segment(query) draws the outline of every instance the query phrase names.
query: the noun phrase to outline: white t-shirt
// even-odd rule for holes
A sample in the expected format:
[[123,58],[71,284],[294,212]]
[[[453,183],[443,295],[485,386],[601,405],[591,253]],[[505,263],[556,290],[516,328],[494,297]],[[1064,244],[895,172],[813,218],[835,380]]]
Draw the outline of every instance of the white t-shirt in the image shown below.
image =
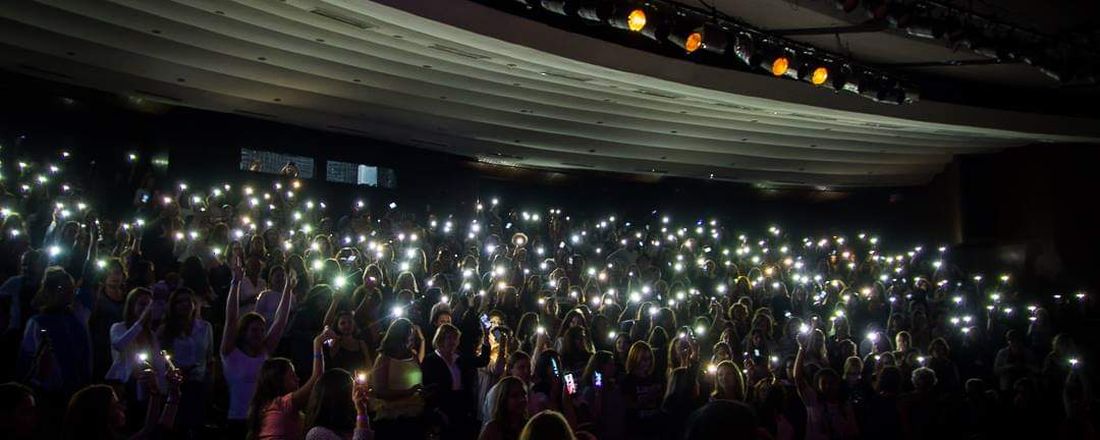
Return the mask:
[[243,420],[247,418],[248,409],[254,393],[259,373],[263,363],[269,357],[266,353],[256,357],[248,356],[238,349],[234,349],[228,356],[222,356],[224,375],[230,392],[230,404],[227,418],[231,420]]
[[201,319],[195,319],[190,335],[181,334],[174,339],[167,348],[171,351],[173,363],[180,368],[194,367],[190,372],[187,379],[195,381],[204,381],[207,360],[211,353],[213,331],[210,323]]

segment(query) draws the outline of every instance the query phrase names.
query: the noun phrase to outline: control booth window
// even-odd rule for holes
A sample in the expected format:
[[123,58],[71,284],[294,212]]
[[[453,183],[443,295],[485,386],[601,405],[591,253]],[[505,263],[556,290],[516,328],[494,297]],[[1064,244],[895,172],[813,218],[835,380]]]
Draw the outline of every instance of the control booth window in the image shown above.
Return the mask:
[[391,189],[396,189],[396,176],[393,169],[392,169],[331,160],[327,162],[327,180],[333,182],[384,188]]
[[302,178],[309,179],[313,178],[314,174],[314,159],[310,157],[293,155],[268,151],[241,148],[240,170],[247,171],[274,174],[281,174],[284,168],[291,164],[298,169],[298,176]]

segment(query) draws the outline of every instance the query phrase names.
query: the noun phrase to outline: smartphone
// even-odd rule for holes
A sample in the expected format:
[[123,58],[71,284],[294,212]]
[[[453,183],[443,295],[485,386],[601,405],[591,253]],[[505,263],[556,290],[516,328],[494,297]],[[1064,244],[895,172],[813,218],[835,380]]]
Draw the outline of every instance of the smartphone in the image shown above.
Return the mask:
[[554,376],[559,376],[559,368],[557,360],[555,358],[551,358],[551,365]]
[[593,379],[593,383],[594,387],[598,389],[603,387],[603,382],[602,373],[595,371],[594,374]]
[[483,314],[480,316],[480,320],[482,324],[484,329],[487,329],[491,326],[489,318],[487,314]]
[[576,393],[576,384],[572,373],[566,373],[564,377],[565,383],[566,392],[571,395]]

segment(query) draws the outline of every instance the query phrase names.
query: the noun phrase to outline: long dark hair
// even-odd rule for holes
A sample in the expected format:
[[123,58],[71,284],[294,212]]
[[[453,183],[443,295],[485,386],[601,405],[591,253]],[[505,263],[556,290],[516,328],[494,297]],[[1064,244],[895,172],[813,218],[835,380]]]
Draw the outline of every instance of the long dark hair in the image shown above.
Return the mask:
[[64,417],[62,438],[66,440],[86,439],[107,440],[116,438],[118,433],[110,426],[112,406],[112,402],[115,397],[113,389],[109,385],[97,384],[83,388],[73,395],[68,404],[68,408]]
[[206,270],[204,268],[201,260],[197,256],[192,256],[184,260],[180,267],[179,274],[182,287],[188,288],[200,295],[205,295],[210,288],[210,285]]
[[356,409],[352,403],[353,385],[352,375],[347,371],[342,369],[333,369],[325,371],[312,391],[306,411],[305,425],[308,429],[317,426],[326,428],[338,434],[350,433],[354,430],[356,422]]
[[264,411],[271,402],[289,392],[285,385],[287,373],[293,369],[291,361],[286,358],[279,357],[266,360],[261,366],[254,394],[251,400],[247,416],[248,439],[253,440],[258,438],[260,432]]
[[413,325],[411,321],[405,318],[400,318],[393,321],[388,328],[380,346],[380,353],[390,358],[400,360],[412,357],[413,353],[408,344],[408,338],[414,331]]
[[135,321],[139,318],[135,309],[138,301],[141,297],[146,296],[152,298],[152,293],[149,289],[143,288],[135,288],[129,292],[126,298],[123,309],[123,316],[125,324],[128,327],[132,326]]
[[[186,335],[190,335],[195,320],[198,315],[199,308],[195,300],[195,292],[185,286],[177,289],[169,296],[166,315],[164,321],[161,333],[161,344],[165,347],[170,347],[175,338],[182,334]],[[174,305],[178,300],[186,299],[192,302],[192,311],[190,316],[176,316],[174,309]]]

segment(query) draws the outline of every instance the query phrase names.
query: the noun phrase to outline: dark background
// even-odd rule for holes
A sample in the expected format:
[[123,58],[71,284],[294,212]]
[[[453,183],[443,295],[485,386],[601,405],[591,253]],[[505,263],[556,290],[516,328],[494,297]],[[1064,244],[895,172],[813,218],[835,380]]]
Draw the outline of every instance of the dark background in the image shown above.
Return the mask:
[[[306,183],[335,209],[362,198],[376,211],[395,201],[409,212],[445,214],[468,211],[476,199],[502,198],[509,205],[534,211],[556,207],[591,216],[617,215],[635,219],[656,209],[683,222],[675,213],[722,216],[736,230],[758,235],[775,223],[797,236],[865,232],[882,237],[885,243],[909,247],[952,245],[957,258],[988,273],[1011,268],[1021,273],[1021,285],[1036,295],[1100,286],[1096,247],[1100,245],[1100,215],[1095,194],[1100,187],[1100,149],[1095,145],[1033,145],[985,155],[960,156],[929,184],[914,187],[857,189],[778,188],[767,185],[577,171],[546,171],[487,164],[457,156],[353,136],[324,132],[242,116],[176,107],[8,74],[0,74],[4,105],[0,107],[0,149],[6,175],[17,158],[70,150],[82,162],[96,161],[87,171],[104,178],[131,172],[124,155],[137,151],[144,167],[152,157],[167,157],[170,166],[160,174],[162,187],[183,179],[194,188],[207,188],[224,181],[267,183],[270,177],[239,171],[240,147],[312,156],[315,160],[315,178]],[[395,169],[398,189],[390,190],[324,182],[325,160],[339,160]],[[107,187],[90,190],[111,196],[98,205],[122,210],[134,195]]]

